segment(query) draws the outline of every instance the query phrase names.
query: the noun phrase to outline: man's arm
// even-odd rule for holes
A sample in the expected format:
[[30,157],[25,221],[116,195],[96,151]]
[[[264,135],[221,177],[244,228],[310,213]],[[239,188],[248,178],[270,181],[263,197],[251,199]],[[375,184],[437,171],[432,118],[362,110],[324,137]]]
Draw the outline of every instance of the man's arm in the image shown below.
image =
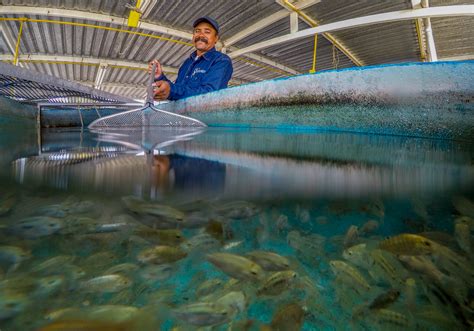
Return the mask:
[[214,63],[209,69],[202,79],[200,85],[196,87],[192,87],[179,83],[172,83],[168,81],[170,85],[170,93],[168,99],[171,100],[177,100],[182,98],[205,93],[217,90],[224,86],[226,86],[232,75],[233,69],[231,60],[228,58],[222,58]]

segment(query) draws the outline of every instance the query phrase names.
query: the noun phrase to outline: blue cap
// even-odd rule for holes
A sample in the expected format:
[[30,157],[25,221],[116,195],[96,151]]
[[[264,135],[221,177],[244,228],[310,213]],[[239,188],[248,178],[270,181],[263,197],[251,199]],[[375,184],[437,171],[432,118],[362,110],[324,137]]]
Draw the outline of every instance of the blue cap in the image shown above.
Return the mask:
[[217,33],[218,35],[219,31],[219,25],[216,20],[215,20],[208,16],[203,16],[194,21],[193,26],[194,27],[196,27],[199,23],[204,22],[206,22],[213,26]]

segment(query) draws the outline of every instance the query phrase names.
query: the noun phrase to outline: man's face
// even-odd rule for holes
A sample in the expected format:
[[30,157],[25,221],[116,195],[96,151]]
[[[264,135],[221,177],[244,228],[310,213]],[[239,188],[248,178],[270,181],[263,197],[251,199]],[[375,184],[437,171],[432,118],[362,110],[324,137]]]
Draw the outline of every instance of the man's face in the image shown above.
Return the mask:
[[213,48],[218,40],[218,36],[216,31],[213,26],[206,22],[200,22],[194,29],[193,35],[193,39],[194,45],[197,51],[197,54],[200,55],[205,52]]

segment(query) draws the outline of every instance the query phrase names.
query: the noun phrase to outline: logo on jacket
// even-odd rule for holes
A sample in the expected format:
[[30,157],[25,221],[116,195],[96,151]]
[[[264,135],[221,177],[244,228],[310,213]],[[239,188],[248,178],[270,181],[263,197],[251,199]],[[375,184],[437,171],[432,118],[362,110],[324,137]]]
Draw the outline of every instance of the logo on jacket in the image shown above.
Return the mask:
[[201,74],[206,73],[206,70],[198,68],[194,69],[194,70],[191,76],[193,76],[197,74]]

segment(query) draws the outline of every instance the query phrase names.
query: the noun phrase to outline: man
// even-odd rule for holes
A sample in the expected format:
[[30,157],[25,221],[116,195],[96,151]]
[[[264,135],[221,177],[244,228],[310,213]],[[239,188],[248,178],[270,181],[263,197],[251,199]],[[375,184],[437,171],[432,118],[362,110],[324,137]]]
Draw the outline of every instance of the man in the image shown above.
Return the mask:
[[154,87],[154,96],[155,100],[176,100],[221,89],[226,88],[232,74],[233,70],[231,59],[226,55],[216,50],[215,45],[219,38],[219,25],[215,20],[207,16],[196,19],[193,25],[193,42],[196,49],[179,69],[177,80],[174,84],[163,74],[161,64],[156,59],[149,64],[150,71],[153,63],[157,64]]

